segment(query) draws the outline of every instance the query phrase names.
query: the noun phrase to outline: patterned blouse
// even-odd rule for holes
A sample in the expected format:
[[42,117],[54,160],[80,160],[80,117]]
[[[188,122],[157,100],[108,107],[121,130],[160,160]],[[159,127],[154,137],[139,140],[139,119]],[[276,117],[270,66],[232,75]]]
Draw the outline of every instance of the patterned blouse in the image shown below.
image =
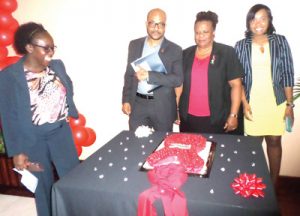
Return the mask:
[[48,66],[45,70],[39,73],[35,73],[25,69],[25,74],[28,85],[30,95],[32,116],[32,121],[34,125],[41,125],[45,123],[53,123],[57,121],[65,119],[68,115],[68,107],[66,101],[66,90],[59,78]]

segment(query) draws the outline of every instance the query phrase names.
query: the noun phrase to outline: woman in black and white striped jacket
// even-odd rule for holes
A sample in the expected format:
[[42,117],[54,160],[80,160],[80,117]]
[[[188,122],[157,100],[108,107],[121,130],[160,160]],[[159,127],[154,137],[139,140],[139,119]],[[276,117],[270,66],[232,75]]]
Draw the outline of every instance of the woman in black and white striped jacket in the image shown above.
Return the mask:
[[280,169],[282,151],[281,142],[281,137],[284,133],[285,129],[285,120],[289,119],[292,126],[294,120],[293,107],[293,98],[294,72],[291,50],[285,37],[275,33],[275,29],[272,23],[273,18],[270,10],[266,5],[258,4],[249,9],[246,20],[247,28],[245,35],[245,39],[238,41],[235,46],[235,49],[239,59],[243,66],[245,74],[243,81],[244,92],[243,90],[242,100],[244,112],[244,127],[246,135],[257,136],[262,136],[265,140],[267,144],[267,149],[271,178],[275,186]]

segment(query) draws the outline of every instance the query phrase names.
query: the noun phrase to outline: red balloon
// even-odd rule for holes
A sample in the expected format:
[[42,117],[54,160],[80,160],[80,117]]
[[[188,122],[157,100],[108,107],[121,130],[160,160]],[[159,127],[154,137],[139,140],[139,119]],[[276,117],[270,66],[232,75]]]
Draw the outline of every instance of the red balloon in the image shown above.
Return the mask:
[[17,62],[21,57],[17,56],[9,56],[11,57],[7,57],[0,61],[0,70],[1,70],[8,66]]
[[77,151],[77,155],[80,156],[82,152],[82,147],[80,146],[75,145],[76,151]]
[[82,126],[84,127],[86,123],[86,121],[85,117],[81,114],[79,112],[79,117],[77,119],[70,117],[70,121],[69,121],[71,128],[74,127],[78,126]]
[[12,44],[13,40],[13,32],[9,30],[2,28],[0,28],[0,46],[7,46],[11,44]]
[[13,33],[14,34],[19,26],[19,22],[14,18],[12,18],[12,21],[11,19],[10,24],[7,29]]
[[72,133],[74,141],[76,145],[81,146],[85,143],[86,143],[86,142],[88,138],[88,133],[84,127],[80,126],[76,126],[72,128]]
[[91,128],[85,127],[87,128],[85,128],[88,134],[88,138],[84,144],[81,145],[86,147],[92,145],[96,140],[96,135],[95,131]]
[[3,69],[7,66],[7,63],[4,61],[0,61],[0,73],[2,70]]
[[6,12],[10,12],[10,13],[16,10],[17,8],[17,1],[15,0],[0,0],[0,8],[1,10]]
[[0,49],[0,63],[2,61],[7,57],[8,53],[8,49],[5,47],[1,46]]
[[21,57],[19,56],[10,56],[5,59],[5,60],[8,64],[8,65],[16,63]]
[[14,19],[12,15],[10,13],[4,12],[3,13],[0,9],[0,27],[3,28],[7,29],[10,26]]

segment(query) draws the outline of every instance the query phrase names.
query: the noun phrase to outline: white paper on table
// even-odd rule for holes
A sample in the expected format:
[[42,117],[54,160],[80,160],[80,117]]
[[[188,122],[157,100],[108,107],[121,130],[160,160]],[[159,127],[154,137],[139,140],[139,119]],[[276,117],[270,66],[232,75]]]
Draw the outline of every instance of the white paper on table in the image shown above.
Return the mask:
[[21,179],[21,183],[33,193],[35,193],[36,188],[38,183],[38,178],[35,176],[30,172],[26,169],[22,170],[18,170],[15,168],[12,169],[22,175]]

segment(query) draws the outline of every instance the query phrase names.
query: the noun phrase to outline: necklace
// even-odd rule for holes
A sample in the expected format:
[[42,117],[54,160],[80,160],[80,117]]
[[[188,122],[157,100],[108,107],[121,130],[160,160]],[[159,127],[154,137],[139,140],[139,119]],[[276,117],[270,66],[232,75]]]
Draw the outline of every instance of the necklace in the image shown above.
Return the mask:
[[260,52],[263,53],[264,53],[265,49],[264,51],[264,46],[262,45],[260,45]]
[[259,49],[261,53],[264,53],[265,51],[264,45],[268,43],[268,39],[266,35],[265,35],[261,37],[255,37],[253,38],[253,42],[259,46]]
[[197,47],[196,51],[196,55],[199,59],[203,59],[209,56],[210,56],[212,49],[212,47],[211,47],[204,49],[199,49],[199,47]]

